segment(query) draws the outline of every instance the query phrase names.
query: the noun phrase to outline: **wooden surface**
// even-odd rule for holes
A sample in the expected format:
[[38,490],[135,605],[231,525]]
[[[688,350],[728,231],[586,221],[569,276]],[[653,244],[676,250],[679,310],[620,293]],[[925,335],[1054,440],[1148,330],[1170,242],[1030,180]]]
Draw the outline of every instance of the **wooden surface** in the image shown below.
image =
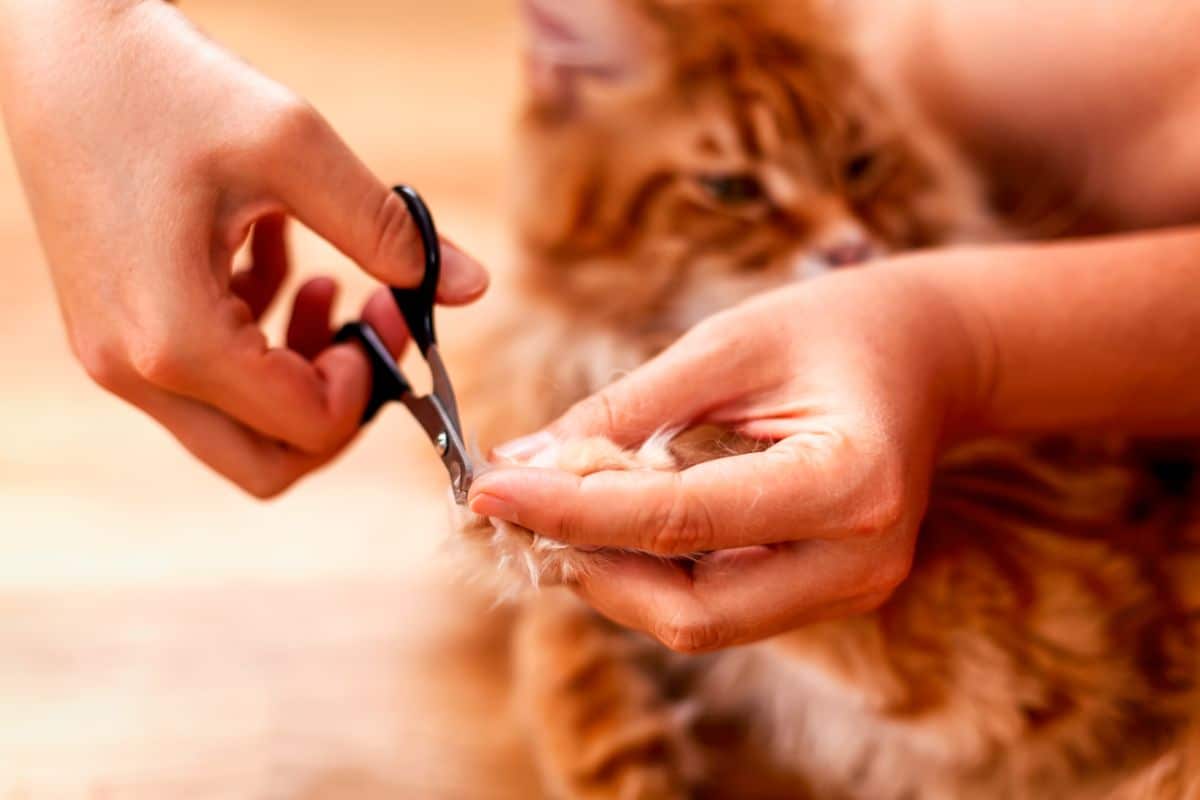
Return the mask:
[[[504,615],[448,578],[437,548],[445,527],[438,466],[404,415],[391,414],[335,466],[269,506],[250,502],[194,462],[149,421],[89,385],[68,355],[47,280],[5,147],[0,158],[0,645],[0,800],[55,798],[455,798],[535,798],[527,763],[508,715],[504,681]],[[505,258],[504,166],[517,83],[515,12],[496,0],[308,0],[189,0],[185,10],[218,39],[314,101],[380,176],[415,182],[430,199],[445,230],[501,269]],[[350,315],[369,284],[328,248],[304,235],[298,244],[301,275],[332,271],[349,282],[341,312]],[[443,333],[463,339],[487,307],[442,318]]]

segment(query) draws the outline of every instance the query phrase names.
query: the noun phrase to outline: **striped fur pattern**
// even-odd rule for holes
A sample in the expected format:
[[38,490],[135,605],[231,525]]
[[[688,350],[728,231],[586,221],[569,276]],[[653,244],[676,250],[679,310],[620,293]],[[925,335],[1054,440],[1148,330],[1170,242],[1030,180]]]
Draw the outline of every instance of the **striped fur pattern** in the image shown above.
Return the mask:
[[[560,587],[605,554],[577,552],[514,527],[472,517],[461,519],[459,542],[475,553],[478,570],[521,607],[514,645],[516,697],[550,796],[565,800],[646,798],[1172,798],[1196,791],[1197,611],[1200,607],[1200,519],[1193,444],[1066,440],[974,443],[948,454],[939,469],[912,576],[882,609],[864,617],[800,629],[769,643],[704,657],[680,656],[606,623]],[[702,317],[760,291],[888,253],[1012,235],[987,212],[979,180],[917,115],[862,76],[847,38],[816,0],[527,0],[532,98],[522,123],[523,165],[515,212],[523,262],[512,321],[490,341],[467,406],[486,446],[530,431],[655,353]],[[582,474],[603,469],[672,469],[751,446],[710,430],[627,453],[602,440],[576,443],[551,456],[556,465]]]

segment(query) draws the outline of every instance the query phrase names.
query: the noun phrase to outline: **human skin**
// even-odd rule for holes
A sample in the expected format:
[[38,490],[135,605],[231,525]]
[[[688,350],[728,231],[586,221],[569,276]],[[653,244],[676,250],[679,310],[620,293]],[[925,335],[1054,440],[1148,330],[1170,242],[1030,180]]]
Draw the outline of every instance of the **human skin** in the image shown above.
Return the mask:
[[[327,278],[304,284],[294,299],[286,348],[270,348],[258,322],[287,277],[286,219],[294,216],[385,284],[414,287],[423,275],[420,239],[401,201],[367,169],[312,107],[199,33],[175,7],[157,0],[0,0],[0,103],[18,167],[48,260],[73,350],[95,381],[157,419],[196,456],[257,497],[272,497],[340,452],[355,435],[369,391],[369,367],[364,355],[351,345],[331,347],[330,312],[338,286]],[[488,275],[474,261],[448,243],[439,301],[466,303],[484,293]],[[397,353],[406,343],[405,327],[383,293],[364,309]],[[249,268],[234,272],[234,256],[248,236],[253,236]]]
[[[1200,126],[1200,56],[1192,45],[1200,10],[1175,3],[1149,14],[1143,4],[1118,1],[1097,15],[1094,4],[1057,0],[1031,12],[1013,3],[915,0],[897,5],[890,45],[880,52],[980,163],[1087,185],[1088,200],[1111,224],[1114,236],[1085,241],[944,251],[903,257],[771,293],[705,321],[657,359],[576,407],[546,431],[497,450],[498,457],[518,462],[555,440],[600,435],[631,446],[663,427],[715,422],[776,443],[766,452],[711,462],[680,473],[601,473],[584,478],[552,471],[511,468],[489,472],[472,487],[471,509],[579,546],[632,549],[663,556],[713,552],[685,570],[654,556],[621,555],[582,579],[577,590],[601,612],[682,652],[703,651],[759,640],[809,622],[869,611],[884,602],[908,574],[936,457],[945,444],[973,436],[1085,431],[1184,436],[1200,434],[1200,226],[1200,149],[1191,145]],[[1168,226],[1175,230],[1116,233]]]

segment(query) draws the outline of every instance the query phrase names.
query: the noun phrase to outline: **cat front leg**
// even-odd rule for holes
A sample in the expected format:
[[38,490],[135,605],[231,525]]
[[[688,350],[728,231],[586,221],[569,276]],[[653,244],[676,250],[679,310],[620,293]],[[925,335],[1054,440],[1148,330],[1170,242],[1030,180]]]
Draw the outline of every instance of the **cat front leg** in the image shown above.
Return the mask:
[[668,700],[661,687],[661,675],[654,668],[657,644],[605,621],[565,589],[543,591],[523,609],[514,643],[515,701],[525,718],[545,786],[556,800],[682,800],[693,797],[702,771],[698,745],[692,741],[687,706]]

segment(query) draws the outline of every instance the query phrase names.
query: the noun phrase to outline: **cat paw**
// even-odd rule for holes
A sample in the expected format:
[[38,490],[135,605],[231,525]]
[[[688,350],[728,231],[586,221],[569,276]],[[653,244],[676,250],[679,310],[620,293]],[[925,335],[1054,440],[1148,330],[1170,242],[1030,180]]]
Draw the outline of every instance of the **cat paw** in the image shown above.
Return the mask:
[[[466,560],[473,578],[493,585],[501,596],[512,597],[527,589],[573,583],[602,564],[607,556],[604,552],[586,551],[543,537],[507,521],[476,515],[460,507],[455,507],[455,540],[469,551]],[[669,437],[653,437],[638,451],[624,450],[607,439],[595,438],[566,443],[538,455],[527,466],[559,469],[583,476],[604,471],[673,470],[678,468],[677,460],[669,448]]]

